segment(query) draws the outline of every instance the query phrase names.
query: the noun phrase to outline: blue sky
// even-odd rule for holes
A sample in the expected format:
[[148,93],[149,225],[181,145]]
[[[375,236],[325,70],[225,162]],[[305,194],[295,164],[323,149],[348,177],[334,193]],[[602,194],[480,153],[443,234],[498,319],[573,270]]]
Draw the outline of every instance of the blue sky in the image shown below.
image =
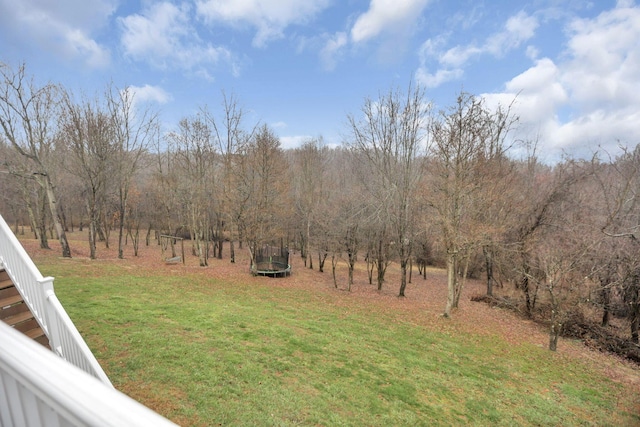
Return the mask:
[[91,95],[102,92],[109,81],[136,89],[136,99],[160,110],[167,131],[206,104],[212,112],[220,109],[221,91],[235,95],[248,113],[249,122],[261,121],[271,126],[287,149],[308,138],[322,136],[327,144],[340,144],[347,133],[346,114],[357,114],[366,96],[373,98],[393,87],[407,88],[409,81],[422,85],[437,110],[451,104],[461,90],[485,97],[488,105],[511,104],[522,120],[514,137],[537,141],[542,158],[554,159],[564,151],[574,156],[587,156],[600,145],[613,153],[617,144],[636,145],[640,140],[640,7],[631,0],[601,0],[457,1],[435,0],[232,0],[148,1],[89,0],[0,0],[0,61],[16,66],[25,61],[29,72],[39,80],[58,82],[73,90]]

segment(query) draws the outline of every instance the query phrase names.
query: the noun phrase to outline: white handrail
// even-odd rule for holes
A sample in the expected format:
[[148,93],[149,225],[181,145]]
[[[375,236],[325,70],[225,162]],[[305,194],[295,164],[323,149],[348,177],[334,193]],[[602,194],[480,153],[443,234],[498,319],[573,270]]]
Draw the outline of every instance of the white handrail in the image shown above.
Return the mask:
[[176,426],[165,418],[113,388],[107,386],[92,376],[56,356],[51,352],[4,323],[0,321],[0,426],[23,426],[27,427],[52,426],[155,426],[161,427]]
[[112,388],[112,384],[57,298],[54,292],[52,277],[43,277],[8,225],[0,214],[0,262],[27,304],[49,340],[51,348],[61,357],[81,369],[97,378]]

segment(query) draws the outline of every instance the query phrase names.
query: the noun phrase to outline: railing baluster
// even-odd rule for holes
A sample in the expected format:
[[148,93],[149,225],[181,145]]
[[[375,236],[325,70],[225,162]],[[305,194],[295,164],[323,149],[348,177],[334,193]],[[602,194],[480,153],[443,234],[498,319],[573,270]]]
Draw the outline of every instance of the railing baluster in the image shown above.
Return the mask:
[[0,262],[7,272],[49,340],[52,350],[69,362],[86,371],[108,385],[112,387],[111,383],[98,362],[55,295],[52,277],[43,277],[14,234],[0,215]]

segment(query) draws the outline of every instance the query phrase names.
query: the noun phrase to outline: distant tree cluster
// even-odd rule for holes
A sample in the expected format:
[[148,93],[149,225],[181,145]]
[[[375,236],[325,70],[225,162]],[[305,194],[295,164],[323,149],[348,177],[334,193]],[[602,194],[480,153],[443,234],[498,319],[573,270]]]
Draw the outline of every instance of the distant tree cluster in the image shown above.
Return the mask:
[[436,112],[420,87],[393,90],[364,101],[361,111],[347,116],[347,135],[342,147],[328,148],[320,137],[306,141],[298,148],[283,151],[278,138],[267,125],[249,122],[236,97],[223,94],[219,109],[202,108],[193,115],[182,118],[174,129],[162,129],[156,112],[136,108],[133,91],[108,85],[102,95],[78,98],[57,84],[36,85],[23,66],[16,69],[0,63],[0,209],[7,220],[30,231],[45,249],[52,237],[59,240],[64,257],[72,256],[66,233],[77,228],[88,233],[91,259],[99,257],[99,244],[109,245],[116,230],[119,257],[123,257],[123,247],[130,239],[137,255],[142,235],[148,246],[154,235],[167,234],[190,239],[192,253],[204,267],[212,257],[235,259],[235,245],[246,246],[252,255],[264,245],[284,242],[299,252],[308,268],[324,272],[327,259],[331,260],[333,283],[342,286],[335,269],[341,259],[348,267],[347,290],[352,288],[356,262],[366,262],[369,283],[383,289],[387,267],[396,262],[402,272],[397,295],[404,296],[415,263],[424,279],[427,265],[443,266],[447,271],[448,296],[444,316],[454,315],[466,278],[486,278],[486,298],[518,309],[527,316],[542,318],[550,327],[550,349],[555,350],[558,337],[570,325],[597,312],[605,328],[615,319],[627,325],[631,342],[638,343],[640,309],[640,148],[626,148],[615,159],[596,153],[590,162],[566,158],[551,166],[538,162],[534,143],[519,146],[527,154],[516,159],[510,132],[519,122],[507,105],[491,109],[480,98],[461,92],[450,107]]

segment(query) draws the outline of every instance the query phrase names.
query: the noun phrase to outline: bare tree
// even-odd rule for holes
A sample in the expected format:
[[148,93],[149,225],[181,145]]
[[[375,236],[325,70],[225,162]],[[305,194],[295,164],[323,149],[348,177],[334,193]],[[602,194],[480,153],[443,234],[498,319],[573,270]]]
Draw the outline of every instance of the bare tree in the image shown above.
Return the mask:
[[119,229],[118,238],[118,257],[123,259],[123,248],[125,233],[126,216],[128,212],[127,205],[132,182],[141,160],[146,152],[155,133],[159,132],[159,127],[157,121],[157,114],[147,109],[137,110],[133,91],[129,86],[119,91],[111,85],[106,94],[106,102],[110,118],[113,123],[114,150],[113,167],[117,189],[117,204]]
[[[410,86],[406,93],[402,93],[398,90],[392,91],[376,100],[366,99],[362,111],[362,117],[348,116],[351,132],[351,139],[349,145],[363,162],[358,169],[361,173],[360,178],[371,200],[369,212],[372,221],[380,225],[377,233],[378,245],[386,245],[388,241],[393,241],[400,262],[401,276],[399,296],[404,296],[407,283],[407,270],[415,229],[412,193],[418,184],[423,168],[422,163],[426,149],[431,105],[427,103],[422,89]],[[380,249],[377,253],[378,261],[378,287],[382,285],[385,261],[380,259],[385,253]]]
[[37,86],[34,81],[26,76],[25,66],[21,65],[17,70],[11,69],[8,65],[0,63],[0,73],[2,80],[0,88],[0,125],[4,136],[14,149],[28,162],[32,177],[45,192],[51,217],[56,233],[61,245],[63,257],[71,257],[71,252],[64,229],[61,222],[56,190],[53,174],[54,165],[48,164],[47,160],[50,153],[54,148],[56,133],[56,118],[60,103],[60,92],[58,87],[52,84],[47,84],[41,87]]
[[76,104],[69,95],[65,99],[65,113],[62,117],[63,123],[61,137],[67,141],[72,159],[69,163],[70,172],[77,176],[83,184],[83,190],[89,222],[89,235],[90,259],[97,258],[96,247],[101,219],[101,212],[103,212],[112,164],[116,150],[115,143],[115,129],[109,113],[101,107],[98,100],[84,100]]
[[449,317],[453,308],[457,308],[459,299],[466,277],[470,259],[481,239],[476,222],[480,206],[476,205],[482,194],[480,190],[485,183],[479,165],[483,164],[485,159],[504,152],[504,144],[512,119],[508,111],[500,107],[494,113],[485,106],[483,100],[462,92],[449,110],[440,112],[439,119],[433,121],[431,128],[433,160],[430,165],[432,172],[430,203],[434,210],[441,232],[443,244],[446,254],[448,293],[444,316]]
[[[48,204],[45,190],[35,180],[31,170],[30,162],[11,147],[3,144],[2,149],[2,172],[6,173],[7,177],[1,181],[5,187],[2,193],[4,198],[6,198],[6,207],[12,210],[22,209],[26,210],[27,214],[28,222],[34,234],[34,238],[39,239],[41,249],[50,249],[48,242],[47,231],[47,225],[49,221]],[[16,203],[19,199],[22,203]]]
[[201,109],[203,116],[212,129],[217,143],[217,149],[220,155],[221,168],[217,182],[220,195],[217,200],[216,235],[218,247],[218,257],[222,258],[222,246],[225,239],[224,232],[230,231],[230,254],[231,262],[235,262],[235,253],[234,240],[237,238],[242,246],[242,232],[244,225],[244,218],[247,192],[242,190],[244,161],[243,149],[254,136],[257,129],[257,125],[245,130],[246,113],[243,109],[234,95],[227,96],[223,91],[222,96],[222,115],[218,119],[206,108]]
[[335,287],[338,287],[336,276],[336,267],[339,260],[345,255],[348,269],[347,290],[350,291],[354,283],[355,264],[363,244],[362,233],[363,226],[369,221],[365,214],[367,207],[366,199],[361,181],[357,179],[355,170],[357,165],[353,151],[338,148],[333,151],[333,160],[329,174],[330,180],[329,188],[334,188],[338,190],[330,193],[330,198],[324,211],[326,228],[329,238],[328,244],[332,253],[332,269]]
[[[619,276],[617,281],[621,286],[622,294],[628,313],[632,341],[637,344],[639,340],[640,316],[640,190],[640,145],[631,150],[622,146],[622,154],[607,165],[601,166],[596,172],[601,191],[601,196],[604,201],[605,216],[601,229],[605,236],[614,241],[619,265]],[[603,291],[606,300],[610,290],[610,284],[604,284]],[[605,310],[603,324],[608,315]]]
[[285,237],[286,233],[283,227],[286,223],[285,219],[290,213],[290,204],[288,199],[289,187],[287,172],[287,164],[280,147],[280,141],[267,126],[263,125],[244,149],[246,160],[243,167],[243,186],[247,192],[246,212],[244,226],[253,264],[256,249],[261,245]]
[[178,226],[186,224],[181,206],[179,184],[181,183],[179,165],[177,159],[177,143],[176,138],[155,135],[153,143],[155,154],[155,164],[153,176],[153,181],[154,205],[156,214],[154,220],[156,229],[160,232],[168,234],[173,234]]
[[210,229],[207,212],[213,196],[212,189],[213,180],[215,147],[213,141],[211,129],[202,116],[199,114],[192,118],[185,118],[180,121],[178,131],[170,133],[167,137],[176,146],[175,160],[179,168],[182,179],[178,181],[179,192],[183,198],[183,202],[186,207],[190,234],[194,244],[194,251],[199,260],[200,266],[208,266],[207,249]]
[[[320,255],[319,264],[323,263],[327,253],[322,247],[322,238],[323,232],[319,230],[321,208],[327,197],[326,190],[324,186],[326,176],[327,156],[327,149],[323,145],[322,138],[306,140],[301,147],[295,149],[291,152],[292,188],[296,212],[299,222],[300,250],[305,264],[308,268],[313,269],[313,255],[311,249],[314,245],[319,252],[324,251],[324,256]],[[316,240],[315,244],[311,240]],[[321,270],[322,265],[318,265]]]
[[588,299],[589,290],[586,283],[593,274],[593,266],[588,256],[603,238],[597,235],[588,202],[590,195],[580,191],[577,184],[583,184],[589,172],[582,165],[572,162],[566,162],[557,166],[556,172],[561,182],[571,181],[574,185],[572,190],[567,192],[560,198],[556,198],[548,209],[550,222],[544,224],[540,230],[542,232],[534,250],[536,267],[541,273],[538,286],[546,291],[550,308],[548,318],[549,326],[549,349],[554,352],[557,348],[558,338],[562,333],[565,325],[580,303]]

